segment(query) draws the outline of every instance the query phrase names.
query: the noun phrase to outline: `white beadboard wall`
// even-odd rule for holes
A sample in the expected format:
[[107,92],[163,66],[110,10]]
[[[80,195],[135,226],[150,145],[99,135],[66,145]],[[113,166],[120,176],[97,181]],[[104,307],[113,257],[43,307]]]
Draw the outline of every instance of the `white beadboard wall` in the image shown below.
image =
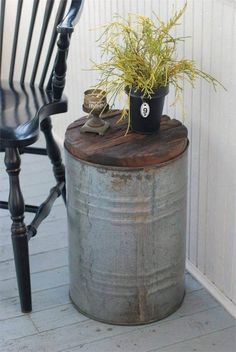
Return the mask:
[[[172,91],[166,100],[165,112],[171,116],[184,121],[188,128],[190,141],[189,158],[189,191],[187,235],[187,267],[236,318],[236,115],[236,0],[188,0],[188,7],[182,22],[182,26],[178,26],[176,30],[179,35],[192,36],[179,49],[179,55],[195,59],[200,68],[210,73],[223,83],[228,91],[220,89],[216,92],[204,82],[198,82],[194,91],[186,83],[182,104],[173,107],[169,107],[174,98]],[[97,77],[94,72],[85,70],[91,66],[90,59],[99,61],[100,57],[96,41],[99,31],[96,27],[111,20],[113,15],[117,13],[125,16],[128,12],[139,13],[150,16],[156,11],[164,20],[172,14],[173,8],[178,9],[184,5],[185,0],[85,0],[83,12],[72,38],[72,43],[68,61],[68,71],[66,92],[69,98],[69,112],[62,117],[55,117],[54,122],[56,137],[63,143],[65,129],[69,123],[83,115],[82,108],[83,91],[95,83]]]

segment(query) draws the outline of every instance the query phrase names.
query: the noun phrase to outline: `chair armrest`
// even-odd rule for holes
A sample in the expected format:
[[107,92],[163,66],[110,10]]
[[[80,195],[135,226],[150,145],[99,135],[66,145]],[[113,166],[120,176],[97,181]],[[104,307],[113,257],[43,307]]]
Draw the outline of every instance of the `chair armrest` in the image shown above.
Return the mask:
[[52,96],[54,101],[58,101],[61,99],[63,91],[65,86],[67,65],[66,60],[67,62],[67,57],[70,41],[71,35],[74,29],[74,25],[76,24],[79,19],[82,9],[85,0],[72,0],[70,7],[68,12],[62,21],[57,27],[57,31],[59,34],[59,38],[57,44],[58,48],[57,55],[55,60],[53,72],[48,85],[49,88],[48,91],[52,90]]
[[74,26],[78,21],[82,11],[83,5],[85,0],[72,0],[71,5],[68,12],[62,21],[57,27],[57,31],[58,33],[67,34],[72,33],[74,29]]

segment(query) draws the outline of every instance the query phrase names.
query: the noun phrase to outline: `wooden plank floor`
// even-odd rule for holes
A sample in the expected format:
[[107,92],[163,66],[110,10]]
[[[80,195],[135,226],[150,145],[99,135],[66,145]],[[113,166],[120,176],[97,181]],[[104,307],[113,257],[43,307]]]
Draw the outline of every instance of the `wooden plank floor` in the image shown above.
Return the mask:
[[[188,274],[186,274],[186,281],[187,293],[182,307],[174,314],[160,322],[144,326],[127,327],[107,325],[89,319],[77,312],[70,302],[68,295],[67,238],[66,214],[62,201],[58,200],[50,215],[41,227],[37,236],[30,241],[33,301],[33,310],[31,314],[23,315],[20,311],[9,228],[11,224],[7,211],[0,210],[0,352],[7,352],[31,351],[40,352],[128,352],[187,352],[191,351],[214,352],[236,352],[236,324],[234,319],[215,301],[205,289]],[[50,165],[46,157],[23,155],[22,163],[21,183],[27,202],[39,204],[44,199],[54,182],[51,172]],[[3,167],[3,154],[0,158],[1,165],[0,174],[1,199],[7,198],[8,190],[8,180]],[[27,214],[26,218],[27,222],[31,219],[32,215]]]

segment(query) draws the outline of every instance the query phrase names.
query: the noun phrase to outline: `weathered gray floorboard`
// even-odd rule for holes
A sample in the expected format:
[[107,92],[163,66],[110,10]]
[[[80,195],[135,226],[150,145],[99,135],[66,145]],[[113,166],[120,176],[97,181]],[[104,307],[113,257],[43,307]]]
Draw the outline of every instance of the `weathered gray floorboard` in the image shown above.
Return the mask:
[[[180,317],[184,316],[189,315],[206,310],[219,306],[219,304],[206,290],[202,289],[203,290],[196,290],[186,295],[184,301],[182,305],[177,311],[177,312],[173,314]],[[186,282],[186,287],[188,287],[188,285]]]
[[[59,306],[55,308],[49,309],[36,313],[32,313],[31,317],[37,327],[40,331],[44,331],[49,330],[53,328],[62,326],[67,324],[68,321],[73,320],[71,323],[88,319],[81,314],[71,305],[65,305],[68,309],[66,310],[62,307]],[[219,305],[206,291],[203,292],[199,291],[195,291],[188,295],[185,299],[181,308],[175,313],[165,319],[165,321],[174,319],[178,319],[181,317],[189,315],[209,309],[215,307]]]
[[85,343],[87,341],[99,340],[105,338],[111,337],[115,335],[124,333],[131,331],[135,329],[134,327],[114,326],[109,325],[96,322],[92,320],[86,320],[86,321],[66,326],[56,329],[30,336],[0,344],[0,351],[9,352],[18,352],[22,350],[25,352],[36,352],[35,348],[37,345],[37,352],[43,352],[47,351],[49,352],[62,351],[63,349],[75,347],[77,345],[81,343]]
[[[69,294],[69,289],[68,284],[44,290],[35,292],[34,291],[32,295],[33,301],[33,312],[43,311],[55,307],[70,303]],[[19,300],[18,296],[16,297],[10,298],[0,301],[0,320],[5,320],[14,317],[24,315],[19,308]]]
[[75,349],[67,349],[66,352],[111,352],[148,352],[157,350],[162,347],[192,338],[201,336],[228,327],[232,327],[235,323],[234,319],[230,317],[221,307],[217,307],[206,311],[182,318],[174,320],[163,321],[158,324],[154,324],[141,328],[135,330],[122,335],[114,336],[108,339],[101,339],[101,341],[82,343]]
[[187,294],[194,291],[202,289],[202,286],[189,274],[188,273],[185,277],[186,287],[186,294]]
[[[31,273],[41,272],[47,270],[49,270],[68,265],[67,249],[66,247],[60,249],[54,250],[47,252],[31,255],[30,259],[30,263]],[[16,277],[15,271],[15,267],[13,259],[4,262],[0,262],[0,281]]]
[[10,340],[15,339],[22,337],[23,337],[37,333],[37,330],[33,324],[30,318],[26,316],[27,317],[18,317],[7,320],[4,320],[0,321],[0,343],[4,344],[3,343]]
[[4,343],[0,345],[0,350],[7,352],[18,352],[22,350],[25,352],[34,352],[37,345],[37,352],[43,352],[48,351],[53,352],[67,350],[71,351],[90,352],[123,352],[145,352],[157,349],[161,347],[211,333],[235,325],[235,320],[228,315],[221,306],[206,311],[178,319],[163,321],[158,324],[152,324],[142,327],[112,326],[90,320],[56,329]]
[[[31,279],[32,292],[40,291],[62,285],[68,284],[69,281],[68,268],[69,267],[65,266],[59,268],[37,273],[31,275]],[[18,294],[17,284],[15,278],[13,278],[8,280],[0,281],[0,301],[7,298],[16,297]]]
[[[29,245],[31,255],[32,254],[42,253],[58,249],[63,248],[68,245],[67,244],[67,234],[58,232],[58,234],[54,233],[53,235],[47,236],[47,238],[38,236],[39,237],[32,238]],[[13,255],[12,246],[13,245],[10,244],[6,245],[0,246],[0,262],[3,262],[10,259],[13,259]]]
[[[70,302],[69,297],[69,289],[68,285],[63,285],[58,287],[46,289],[41,291],[33,292],[33,312],[43,311],[51,308],[66,304]],[[169,318],[171,319],[180,317],[180,316],[192,314],[194,312],[199,312],[207,308],[214,307],[216,303],[215,301],[205,290],[201,289],[202,290],[194,290],[188,293],[181,308],[174,314]],[[22,315],[22,314],[19,308],[19,300],[18,296],[16,297],[0,300],[0,320]],[[193,280],[188,273],[186,276],[186,286],[187,290],[190,289],[189,283]],[[63,320],[60,324],[64,324]],[[52,252],[48,252],[49,255]],[[47,324],[46,320],[44,324]]]
[[30,316],[34,324],[39,332],[43,332],[64,326],[88,320],[86,317],[78,312],[71,303],[69,304],[61,305],[53,308],[37,312],[30,313]]
[[230,328],[226,328],[220,331],[208,334],[207,335],[192,339],[167,347],[156,350],[154,352],[190,352],[194,351],[201,352],[236,352],[236,327],[232,327]]

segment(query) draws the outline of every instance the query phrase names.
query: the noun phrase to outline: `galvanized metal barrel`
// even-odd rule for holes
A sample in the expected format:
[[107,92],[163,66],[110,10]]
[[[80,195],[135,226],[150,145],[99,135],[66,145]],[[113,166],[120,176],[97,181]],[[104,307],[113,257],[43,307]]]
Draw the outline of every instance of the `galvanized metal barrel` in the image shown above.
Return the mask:
[[164,318],[176,310],[183,300],[185,288],[184,282],[185,264],[186,216],[187,184],[187,147],[184,152],[170,161],[148,167],[114,167],[107,165],[99,165],[79,159],[67,151],[66,156],[67,209],[68,215],[70,283],[70,297],[78,309],[87,316],[104,322],[116,324],[144,324]]

